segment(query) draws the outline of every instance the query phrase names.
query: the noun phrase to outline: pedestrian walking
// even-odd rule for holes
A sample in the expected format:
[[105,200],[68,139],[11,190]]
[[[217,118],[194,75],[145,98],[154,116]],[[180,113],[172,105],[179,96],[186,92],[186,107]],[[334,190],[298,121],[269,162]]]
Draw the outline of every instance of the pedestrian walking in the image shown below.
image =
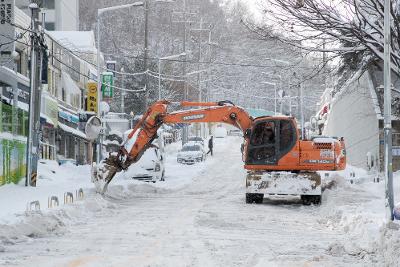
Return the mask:
[[211,136],[208,143],[209,152],[208,150],[207,154],[211,153],[211,156],[213,156],[213,136]]

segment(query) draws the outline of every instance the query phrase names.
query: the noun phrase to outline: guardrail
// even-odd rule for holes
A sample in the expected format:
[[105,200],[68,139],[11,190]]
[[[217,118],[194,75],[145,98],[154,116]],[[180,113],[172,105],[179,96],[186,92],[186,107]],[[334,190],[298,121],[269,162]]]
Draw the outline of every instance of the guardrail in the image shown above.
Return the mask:
[[[34,212],[39,212],[40,210],[40,203],[37,199],[36,201],[29,202],[27,203],[27,207],[26,211],[29,212],[36,211]],[[31,209],[34,208],[34,210]]]
[[72,193],[71,192],[67,192],[65,193],[64,194],[64,204],[66,204],[73,203],[74,201],[74,197]]
[[[29,213],[36,212],[40,212],[41,208],[41,206],[39,200],[34,200],[36,201],[29,202],[27,203],[26,208],[26,212]],[[59,206],[60,202],[58,197],[53,195],[53,196],[48,197],[48,208],[55,208]],[[64,195],[64,205],[66,204],[70,204],[74,203],[74,197],[73,193],[69,192],[65,192]],[[78,188],[80,189],[76,190],[76,194],[75,199],[78,200],[83,200],[84,198],[84,192],[82,188]]]
[[48,208],[51,208],[59,206],[59,201],[57,196],[51,196],[50,198],[49,196],[48,203]]

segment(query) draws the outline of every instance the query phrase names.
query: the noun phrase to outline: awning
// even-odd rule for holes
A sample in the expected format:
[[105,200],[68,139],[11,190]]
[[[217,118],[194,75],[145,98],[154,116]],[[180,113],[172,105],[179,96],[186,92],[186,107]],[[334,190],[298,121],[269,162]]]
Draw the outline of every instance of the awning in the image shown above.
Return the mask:
[[77,129],[73,128],[69,126],[59,122],[58,125],[59,128],[66,132],[68,132],[78,137],[85,139],[87,139],[86,134],[82,132]]
[[68,121],[76,124],[79,123],[79,117],[75,115],[63,110],[59,110],[58,114],[59,116],[60,117]]

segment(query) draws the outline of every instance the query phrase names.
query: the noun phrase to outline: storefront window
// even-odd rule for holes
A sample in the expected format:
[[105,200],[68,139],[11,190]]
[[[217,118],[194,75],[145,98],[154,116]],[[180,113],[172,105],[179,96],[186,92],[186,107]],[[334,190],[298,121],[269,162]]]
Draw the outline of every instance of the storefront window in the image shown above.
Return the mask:
[[17,115],[18,119],[17,128],[17,135],[26,136],[27,136],[28,130],[28,121],[29,119],[28,112],[27,112],[23,110],[19,109]]
[[12,132],[12,106],[7,104],[2,103],[4,104],[1,105],[2,109],[1,111],[2,127],[2,131],[5,132]]
[[392,145],[395,146],[400,146],[400,133],[393,133],[392,136]]

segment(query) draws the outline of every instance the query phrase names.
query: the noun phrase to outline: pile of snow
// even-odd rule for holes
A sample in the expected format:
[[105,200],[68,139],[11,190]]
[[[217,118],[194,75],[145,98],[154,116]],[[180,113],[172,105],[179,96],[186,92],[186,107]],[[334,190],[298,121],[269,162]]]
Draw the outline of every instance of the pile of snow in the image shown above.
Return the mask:
[[[329,254],[340,257],[344,255],[348,255],[359,258],[360,261],[368,265],[372,263],[383,266],[396,266],[400,260],[400,225],[396,222],[387,224],[384,205],[384,180],[379,183],[374,182],[375,175],[368,172],[362,169],[349,166],[344,171],[338,172],[330,177],[335,181],[336,187],[331,189],[327,189],[323,194],[323,198],[321,208],[322,218],[319,223],[333,229],[342,229],[346,237],[341,244],[334,243],[329,246],[328,251]],[[352,184],[349,181],[350,173],[354,173],[359,182]],[[395,196],[400,196],[400,183],[395,183]],[[395,181],[400,179],[400,173],[396,173],[394,179]]]
[[[80,223],[82,221],[107,207],[112,209],[113,203],[108,201],[108,197],[120,199],[132,198],[139,194],[156,193],[166,193],[172,190],[179,190],[192,182],[193,178],[203,171],[212,163],[213,159],[191,166],[176,163],[176,154],[181,147],[181,143],[172,143],[166,147],[166,170],[165,181],[153,184],[139,181],[128,178],[129,174],[122,172],[117,175],[110,185],[105,198],[95,193],[94,186],[90,180],[90,165],[78,166],[68,163],[59,166],[56,161],[41,160],[39,164],[38,173],[37,187],[24,187],[24,180],[19,184],[8,184],[0,187],[0,252],[4,250],[4,246],[11,245],[21,242],[28,241],[32,238],[43,237],[49,234],[62,234],[70,224]],[[76,200],[71,204],[64,204],[64,193],[71,192],[76,198],[76,191],[82,188],[85,196],[83,200]],[[27,211],[27,204],[34,201],[40,201],[40,211]],[[52,196],[57,196],[60,206],[53,208],[48,208],[48,199]]]
[[70,192],[74,194],[81,188],[85,191],[93,187],[90,181],[90,165],[81,166],[77,166],[67,163],[60,166],[56,161],[40,160],[38,167],[38,172],[37,187],[24,187],[25,181],[23,179],[19,185],[11,184],[5,185],[0,187],[0,201],[1,205],[0,214],[0,223],[11,223],[18,219],[20,214],[24,213],[26,209],[27,203],[34,201],[39,201],[42,210],[47,208],[48,197],[57,196],[61,204],[63,201],[64,192]]

